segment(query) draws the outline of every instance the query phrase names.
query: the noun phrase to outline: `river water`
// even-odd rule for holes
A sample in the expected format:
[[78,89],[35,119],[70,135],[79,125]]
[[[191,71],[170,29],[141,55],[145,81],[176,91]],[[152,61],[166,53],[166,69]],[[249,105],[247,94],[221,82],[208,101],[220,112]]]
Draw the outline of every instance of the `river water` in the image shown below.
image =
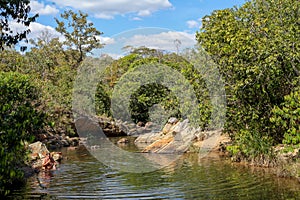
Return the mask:
[[269,170],[248,167],[231,163],[231,162],[214,154],[208,156],[199,160],[197,154],[189,154],[183,156],[171,165],[158,171],[143,174],[119,172],[104,165],[91,156],[88,151],[83,148],[75,150],[61,149],[65,158],[60,165],[58,170],[50,172],[41,172],[37,175],[29,179],[25,187],[15,190],[9,199],[206,199],[239,199],[243,200],[258,199],[270,200],[283,199],[300,199],[300,184],[294,180],[275,177]]

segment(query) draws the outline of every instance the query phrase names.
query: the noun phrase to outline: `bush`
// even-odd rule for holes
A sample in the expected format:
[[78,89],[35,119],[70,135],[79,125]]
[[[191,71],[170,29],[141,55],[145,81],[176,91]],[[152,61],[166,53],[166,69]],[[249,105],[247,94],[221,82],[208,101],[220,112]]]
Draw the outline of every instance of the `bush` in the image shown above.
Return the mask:
[[28,76],[13,72],[5,73],[7,72],[0,72],[0,144],[0,194],[6,194],[10,191],[7,188],[17,181],[23,178],[23,173],[17,168],[25,162],[26,152],[24,147],[25,141],[33,141],[33,133],[41,128],[43,124],[44,115],[36,110],[38,103],[38,92],[31,82]]
[[300,87],[296,87],[290,94],[285,96],[284,98],[284,102],[279,106],[275,106],[272,111],[273,116],[272,116],[271,120],[275,125],[278,130],[282,131],[283,137],[283,143],[289,145],[300,145]]

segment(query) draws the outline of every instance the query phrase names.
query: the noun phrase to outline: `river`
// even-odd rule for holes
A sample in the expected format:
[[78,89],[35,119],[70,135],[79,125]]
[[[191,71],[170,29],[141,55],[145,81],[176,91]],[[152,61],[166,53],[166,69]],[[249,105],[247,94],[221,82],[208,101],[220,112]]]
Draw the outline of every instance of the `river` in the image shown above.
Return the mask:
[[15,190],[9,198],[12,199],[206,199],[239,199],[243,200],[258,199],[270,200],[283,199],[300,199],[300,184],[295,180],[275,177],[270,170],[244,166],[232,163],[224,158],[220,158],[216,153],[199,160],[197,154],[188,154],[183,156],[171,165],[158,171],[143,174],[119,172],[104,165],[91,156],[88,151],[83,148],[75,150],[69,150],[65,148],[61,150],[65,158],[60,165],[58,170],[49,172],[41,172],[37,175],[29,179],[26,186]]

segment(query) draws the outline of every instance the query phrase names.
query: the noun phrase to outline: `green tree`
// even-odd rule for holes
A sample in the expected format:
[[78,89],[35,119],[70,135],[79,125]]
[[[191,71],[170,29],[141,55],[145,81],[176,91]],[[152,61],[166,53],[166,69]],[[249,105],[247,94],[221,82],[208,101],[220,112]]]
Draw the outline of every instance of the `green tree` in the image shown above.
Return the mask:
[[0,57],[0,71],[7,71],[5,72],[11,71],[20,72],[22,73],[26,71],[25,69],[27,68],[28,63],[25,57],[19,52],[14,49],[10,48],[2,51],[1,50]]
[[29,63],[28,70],[29,71],[38,75],[42,80],[47,80],[45,79],[56,81],[55,69],[63,65],[68,65],[68,60],[64,54],[63,43],[59,41],[59,38],[52,35],[47,31],[43,31],[39,37],[34,40],[31,38],[30,42],[33,46],[30,51],[26,53],[26,57]]
[[[38,16],[38,14],[35,15],[30,17],[29,15],[30,9],[30,5],[29,7],[30,0],[1,0],[0,3],[0,50],[2,50],[7,46],[9,47],[16,44],[20,41],[25,39],[27,42],[26,37],[29,32],[30,32],[30,28],[23,31],[15,33],[12,29],[11,26],[11,21],[24,25],[24,27],[29,27],[30,23],[35,21]],[[22,46],[20,50],[26,50],[26,47]]]
[[40,103],[39,100],[38,90],[33,85],[28,76],[15,72],[0,72],[0,144],[0,194],[7,194],[13,184],[20,181],[23,177],[23,172],[17,168],[23,165],[24,163],[26,155],[25,142],[29,142],[33,140],[33,135],[42,128],[44,121],[44,114],[36,109]]
[[[135,77],[139,77],[144,75],[143,72],[134,70],[141,66],[153,67],[157,65],[163,65],[175,70],[184,76],[185,78],[193,88],[197,99],[199,103],[198,111],[200,112],[200,116],[193,116],[198,119],[197,125],[205,129],[209,123],[211,112],[211,105],[208,88],[202,76],[206,74],[201,74],[186,60],[182,57],[173,53],[164,52],[154,49],[150,49],[146,47],[141,47],[139,48],[131,48],[131,53],[117,60],[113,61],[110,65],[105,68],[105,71],[100,78],[101,82],[96,93],[96,105],[98,114],[110,114],[104,108],[110,108],[110,103],[107,99],[107,95],[111,98],[116,85],[127,72],[132,74]],[[153,83],[151,84],[143,85],[136,91],[130,91],[124,88],[122,91],[131,96],[129,106],[131,117],[134,122],[140,121],[145,122],[149,121],[151,117],[149,112],[153,111],[154,106],[159,110],[164,111],[168,117],[182,117],[179,105],[179,101],[180,101],[170,89],[158,83]],[[155,114],[154,112],[150,114]]]
[[88,53],[90,53],[93,49],[102,47],[99,36],[104,33],[99,31],[94,27],[93,23],[87,20],[88,15],[81,12],[77,13],[73,12],[72,10],[68,10],[61,14],[62,21],[56,18],[57,25],[56,30],[63,35],[67,39],[64,43],[68,48],[70,55],[72,55],[76,62],[75,66],[77,66],[81,63]]
[[240,139],[246,137],[245,133],[257,134],[255,137],[248,137],[254,141],[248,140],[244,147],[251,146],[250,143],[259,143],[263,140],[255,140],[253,138],[268,138],[270,142],[274,141],[276,143],[281,142],[283,138],[283,133],[272,125],[270,119],[273,107],[281,104],[284,100],[284,96],[289,94],[299,83],[299,57],[300,47],[299,42],[300,38],[299,17],[300,1],[288,0],[279,1],[273,0],[254,0],[245,3],[242,7],[214,11],[211,15],[203,17],[203,25],[201,30],[197,33],[196,37],[199,43],[212,57],[219,66],[220,71],[225,79],[228,105],[227,114],[228,118],[226,128],[232,135],[233,139]]

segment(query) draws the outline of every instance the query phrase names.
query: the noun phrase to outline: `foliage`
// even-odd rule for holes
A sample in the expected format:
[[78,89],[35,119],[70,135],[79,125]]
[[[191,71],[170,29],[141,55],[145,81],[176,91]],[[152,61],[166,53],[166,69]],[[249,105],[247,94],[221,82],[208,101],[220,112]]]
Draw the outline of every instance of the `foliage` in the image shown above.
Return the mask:
[[[236,138],[236,147],[238,147],[240,152],[243,154],[243,157],[251,158],[255,158],[260,156],[263,155],[268,155],[272,153],[272,138],[266,137],[268,136],[263,136],[258,132],[254,130],[240,130],[237,137]],[[232,152],[234,153],[234,149]]]
[[18,72],[25,72],[28,63],[26,60],[26,58],[21,55],[20,52],[17,51],[12,49],[6,49],[2,51],[1,50],[0,59],[0,70],[3,71],[7,72],[11,71]]
[[296,87],[290,94],[285,96],[284,98],[284,102],[279,106],[275,106],[272,111],[273,117],[272,115],[271,122],[272,122],[279,128],[276,128],[282,131],[284,135],[283,142],[284,144],[293,145],[299,145],[300,143],[300,87]]
[[51,76],[53,77],[52,80],[39,81],[39,87],[42,88],[42,98],[45,103],[42,108],[47,112],[47,121],[52,124],[51,128],[51,132],[56,133],[62,134],[63,133],[67,135],[74,136],[75,134],[75,129],[73,124],[72,105],[72,96],[73,82],[77,73],[69,66],[59,66],[52,70]]
[[[131,74],[130,77],[142,77],[145,73],[135,70],[142,66],[147,67],[145,68],[156,66],[166,66],[180,73],[188,82],[192,87],[199,103],[198,111],[202,115],[196,116],[199,126],[205,129],[210,120],[211,108],[208,90],[207,90],[205,81],[199,71],[198,71],[186,60],[182,57],[173,53],[168,53],[153,49],[149,49],[145,47],[133,48],[131,53],[113,62],[105,69],[104,73],[101,77],[102,81],[96,94],[96,107],[101,108],[97,110],[99,114],[112,114],[102,108],[109,108],[111,105],[107,98],[107,94],[112,99],[112,94],[116,86],[119,82],[127,73]],[[152,117],[151,115],[158,115],[151,111],[158,109],[161,111],[165,111],[166,117],[182,117],[179,105],[180,100],[170,89],[156,81],[155,83],[140,86],[136,91],[132,91],[122,88],[123,96],[130,96],[130,102],[129,107],[131,118],[134,122],[140,121],[145,122],[150,121]],[[101,95],[105,93],[106,95]]]
[[[11,21],[24,25],[24,27],[29,27],[30,23],[35,21],[38,16],[37,14],[33,16],[29,17],[30,8],[29,4],[31,0],[21,0],[17,1],[5,0],[1,0],[0,3],[0,51],[5,49],[4,48],[5,46],[9,47],[16,44],[20,41],[25,39],[26,42],[26,37],[30,31],[30,30],[26,28],[26,30],[20,32],[16,32],[16,34],[14,31],[11,27]],[[20,50],[24,50],[27,48],[23,46]]]
[[59,66],[67,64],[69,60],[65,57],[64,53],[63,44],[59,40],[59,38],[53,36],[47,31],[43,31],[39,37],[34,40],[31,38],[30,42],[33,46],[30,51],[26,53],[26,57],[29,63],[26,68],[28,73],[33,73],[38,75],[41,80],[52,80],[52,81],[56,79],[55,74],[52,72]]
[[24,162],[25,154],[24,141],[32,141],[34,133],[42,127],[44,122],[44,113],[36,111],[39,104],[39,98],[37,89],[31,84],[31,81],[28,76],[13,72],[0,72],[0,122],[0,166],[0,193],[8,193],[7,186],[11,186],[15,180],[22,178],[22,172],[17,167]]
[[[140,87],[137,91],[133,92],[130,99],[130,108],[131,116],[135,123],[141,122],[145,122],[150,121],[154,119],[160,119],[159,115],[163,115],[163,110],[170,116],[180,118],[179,103],[175,95],[166,87],[160,84],[154,83],[152,84],[144,85]],[[160,112],[155,116],[149,116],[156,113],[150,112],[155,110],[155,105],[157,110],[158,108]],[[167,119],[161,119],[162,121]]]
[[102,48],[102,43],[101,45],[99,37],[102,33],[95,28],[92,23],[87,20],[88,15],[81,12],[76,13],[70,10],[64,12],[61,16],[64,21],[60,21],[56,18],[57,25],[56,30],[63,35],[67,39],[64,43],[68,48],[70,55],[72,55],[74,60],[76,60],[75,66],[78,66],[82,62],[85,57],[87,53],[91,53],[92,50],[96,48]]
[[[242,7],[215,11],[209,16],[204,16],[202,29],[197,33],[196,37],[199,43],[212,57],[215,62],[219,65],[219,69],[226,81],[226,91],[228,104],[226,129],[235,141],[240,140],[246,137],[244,131],[249,130],[251,134],[258,134],[258,137],[268,138],[275,143],[280,143],[283,138],[283,134],[278,127],[274,127],[270,120],[274,106],[279,106],[284,100],[283,96],[288,95],[299,83],[299,54],[300,50],[299,37],[299,16],[300,2],[291,0],[278,1],[270,0],[254,0],[245,3]],[[253,143],[250,140],[248,145],[242,146],[243,150],[251,151]]]

